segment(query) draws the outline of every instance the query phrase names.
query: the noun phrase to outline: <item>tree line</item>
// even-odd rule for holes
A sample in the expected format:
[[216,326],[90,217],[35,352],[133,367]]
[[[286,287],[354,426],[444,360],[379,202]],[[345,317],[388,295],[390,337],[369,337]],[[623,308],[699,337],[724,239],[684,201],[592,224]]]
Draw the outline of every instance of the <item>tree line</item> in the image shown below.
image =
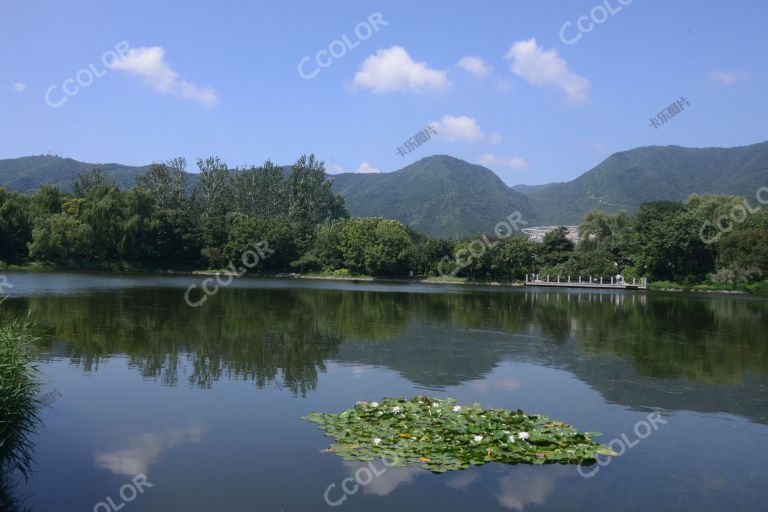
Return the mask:
[[[0,190],[0,260],[6,264],[40,262],[64,268],[145,269],[190,270],[204,268],[219,269],[240,258],[254,243],[267,242],[271,257],[262,259],[250,271],[266,273],[298,272],[398,277],[454,276],[478,280],[522,280],[526,274],[604,276],[623,274],[625,278],[639,277],[690,284],[707,283],[744,286],[764,282],[768,268],[768,213],[745,205],[743,197],[723,195],[693,196],[685,201],[660,201],[643,204],[637,214],[590,212],[579,227],[580,242],[568,240],[564,226],[547,234],[542,243],[532,243],[524,235],[498,236],[481,234],[455,241],[426,237],[398,221],[380,218],[350,218],[342,196],[333,193],[323,162],[304,154],[287,170],[268,161],[257,167],[231,169],[216,156],[196,161],[199,173],[193,184],[182,157],[151,165],[132,188],[120,189],[99,165],[79,175],[68,192],[46,184],[29,196]],[[734,217],[734,210],[747,214]],[[721,219],[733,218],[726,226]]]

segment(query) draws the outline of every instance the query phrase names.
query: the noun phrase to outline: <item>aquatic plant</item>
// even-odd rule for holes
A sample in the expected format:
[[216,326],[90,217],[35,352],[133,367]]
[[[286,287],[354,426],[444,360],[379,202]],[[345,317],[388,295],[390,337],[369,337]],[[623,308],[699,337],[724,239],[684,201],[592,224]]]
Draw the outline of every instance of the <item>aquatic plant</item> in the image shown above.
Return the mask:
[[32,333],[32,325],[28,318],[18,319],[0,318],[0,476],[4,472],[20,471],[27,478],[32,467],[31,452],[33,446],[32,437],[39,423],[38,411],[39,405],[37,397],[40,387],[36,370],[31,361],[31,347],[35,339]]
[[527,414],[520,410],[484,409],[478,404],[459,406],[454,399],[438,399],[420,396],[411,399],[385,398],[382,403],[360,402],[353,408],[338,414],[312,413],[303,419],[317,423],[326,435],[337,440],[328,449],[345,460],[366,461],[383,458],[395,466],[418,464],[435,473],[465,469],[471,466],[493,462],[506,464],[593,463],[598,454],[617,455],[611,450],[591,439],[602,434],[595,432],[580,432],[570,425],[539,415]]

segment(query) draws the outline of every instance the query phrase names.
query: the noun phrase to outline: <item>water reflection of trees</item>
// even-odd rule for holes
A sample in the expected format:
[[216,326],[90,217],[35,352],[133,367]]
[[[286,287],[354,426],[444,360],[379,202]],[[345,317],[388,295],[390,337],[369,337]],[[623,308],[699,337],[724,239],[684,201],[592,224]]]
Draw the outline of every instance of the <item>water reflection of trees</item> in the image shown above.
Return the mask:
[[27,512],[31,509],[23,504],[23,500],[18,497],[18,488],[10,479],[10,475],[0,475],[0,509],[4,512]]
[[[556,359],[559,348],[574,340],[580,353],[613,355],[631,361],[640,375],[663,378],[680,378],[702,383],[737,383],[750,373],[768,374],[768,348],[764,339],[768,318],[768,303],[762,301],[623,294],[567,293],[538,291],[441,293],[391,293],[313,289],[226,289],[199,309],[185,307],[178,289],[145,288],[67,296],[36,296],[17,301],[19,309],[29,307],[52,335],[48,348],[91,372],[108,356],[123,353],[142,374],[175,386],[184,365],[191,367],[189,383],[207,388],[223,376],[252,380],[260,387],[275,380],[298,394],[314,388],[327,359],[338,357],[342,342],[346,342],[343,356],[358,361],[377,351],[378,361],[365,361],[405,370],[406,375],[421,372],[424,384],[444,385],[446,381],[474,379],[514,352],[545,350]],[[509,335],[533,335],[524,347]],[[361,342],[396,340],[395,344],[371,347]]]
[[193,309],[186,306],[178,289],[122,289],[114,292],[67,296],[35,296],[14,302],[14,307],[20,310],[28,308],[50,334],[45,349],[56,356],[65,356],[86,371],[95,371],[103,361],[115,354],[126,355],[131,367],[137,368],[144,377],[157,378],[169,385],[177,385],[183,366],[190,368],[189,383],[208,388],[223,376],[254,381],[260,388],[275,380],[297,394],[315,388],[318,372],[325,371],[325,361],[335,354],[342,339],[379,340],[397,336],[404,323],[406,311],[402,302],[377,300],[369,294],[343,294],[327,291],[229,289],[210,299],[204,308]]
[[683,378],[694,382],[717,383],[738,383],[749,373],[768,374],[768,344],[764,335],[768,327],[768,302],[734,299],[707,299],[661,295],[527,292],[506,294],[498,293],[457,297],[464,299],[455,308],[452,320],[460,325],[513,332],[539,332],[550,344],[559,345],[572,338],[578,341],[581,351],[617,356],[631,360],[639,374],[662,378]]

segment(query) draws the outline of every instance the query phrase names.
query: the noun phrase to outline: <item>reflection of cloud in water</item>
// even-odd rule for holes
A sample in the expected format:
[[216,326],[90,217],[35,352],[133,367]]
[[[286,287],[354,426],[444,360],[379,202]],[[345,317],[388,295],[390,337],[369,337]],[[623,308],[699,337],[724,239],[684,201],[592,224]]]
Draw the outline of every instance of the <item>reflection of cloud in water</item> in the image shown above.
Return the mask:
[[512,391],[522,386],[524,384],[521,380],[509,377],[511,378],[504,378],[488,379],[472,381],[469,384],[473,389],[479,392],[484,393],[490,390]]
[[478,474],[475,472],[464,471],[459,474],[450,478],[446,483],[448,487],[457,490],[464,490],[476,482],[479,478]]
[[352,374],[355,378],[359,378],[365,374],[369,371],[371,367],[367,366],[357,365],[351,367],[351,370]]
[[[370,494],[378,496],[384,496],[388,495],[398,487],[403,484],[411,483],[415,477],[430,473],[419,466],[397,467],[387,467],[379,458],[371,463],[377,471],[382,473],[378,476],[374,476],[370,484],[361,487],[364,494]],[[344,462],[345,469],[351,478],[355,478],[355,472],[361,468],[366,468],[370,469],[369,463]]]
[[95,463],[97,467],[108,470],[114,474],[132,476],[146,473],[148,468],[165,450],[176,448],[189,443],[197,443],[201,441],[204,430],[201,426],[192,426],[185,429],[155,433],[145,433],[130,439],[128,448],[104,452],[96,452],[95,457]]
[[498,502],[503,507],[523,512],[526,505],[543,505],[547,498],[554,492],[557,480],[575,475],[576,471],[569,471],[567,466],[553,466],[541,467],[519,466],[509,475],[499,479],[500,492],[496,496]]

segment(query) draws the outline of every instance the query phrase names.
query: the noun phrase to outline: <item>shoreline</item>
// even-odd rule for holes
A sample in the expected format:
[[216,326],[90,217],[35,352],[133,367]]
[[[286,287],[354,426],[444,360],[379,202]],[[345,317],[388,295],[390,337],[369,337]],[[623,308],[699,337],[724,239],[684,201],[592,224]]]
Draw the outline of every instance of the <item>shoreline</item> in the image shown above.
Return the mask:
[[[493,281],[475,281],[459,278],[445,279],[437,278],[352,276],[339,276],[312,274],[284,273],[270,274],[261,273],[240,276],[240,278],[255,279],[273,279],[373,283],[403,284],[450,285],[520,288],[526,288],[524,281],[509,282]],[[0,267],[0,276],[5,272],[87,272],[120,275],[140,274],[182,276],[197,276],[236,275],[225,270],[220,271],[212,270],[165,270],[135,269],[119,270],[99,268],[60,268],[38,264],[18,265]],[[666,287],[654,289],[650,287],[646,290],[627,290],[632,292],[659,293],[725,295],[767,297],[767,295],[736,289],[720,290],[673,288]],[[558,288],[569,290],[583,288],[578,286],[570,287],[564,286]]]

